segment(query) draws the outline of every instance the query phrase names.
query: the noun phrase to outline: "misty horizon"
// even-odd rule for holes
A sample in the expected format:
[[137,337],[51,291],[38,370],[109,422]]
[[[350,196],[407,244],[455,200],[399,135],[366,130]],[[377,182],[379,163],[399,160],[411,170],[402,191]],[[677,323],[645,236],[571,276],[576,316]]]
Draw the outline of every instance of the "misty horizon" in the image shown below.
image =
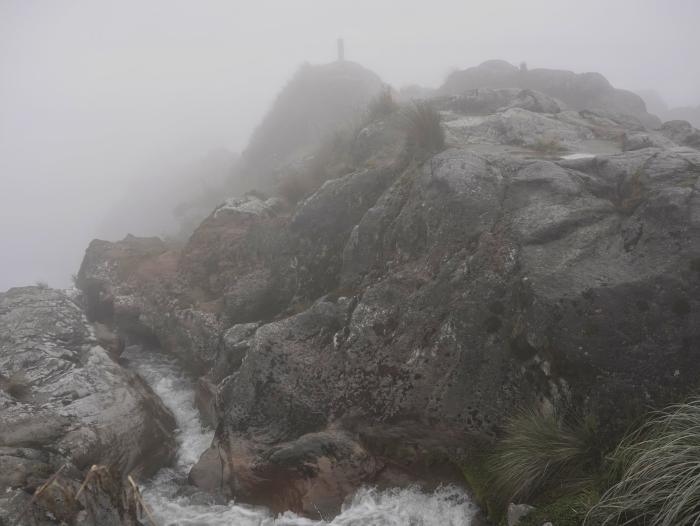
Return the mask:
[[91,238],[103,236],[116,239],[127,235],[161,235],[168,232],[162,221],[148,224],[126,206],[141,191],[154,192],[168,178],[216,151],[240,153],[281,89],[303,63],[327,63],[335,60],[337,37],[345,38],[346,58],[367,67],[396,89],[412,84],[436,88],[454,71],[497,58],[538,68],[601,72],[616,88],[657,91],[670,107],[700,105],[700,70],[688,67],[690,52],[700,41],[693,27],[700,14],[700,5],[691,1],[675,2],[673,11],[663,9],[663,2],[589,2],[585,5],[543,1],[531,3],[503,2],[475,7],[458,2],[406,3],[267,2],[255,6],[216,2],[197,4],[158,2],[143,4],[6,2],[0,8],[0,241],[4,257],[0,290],[41,280],[62,288],[69,285]]

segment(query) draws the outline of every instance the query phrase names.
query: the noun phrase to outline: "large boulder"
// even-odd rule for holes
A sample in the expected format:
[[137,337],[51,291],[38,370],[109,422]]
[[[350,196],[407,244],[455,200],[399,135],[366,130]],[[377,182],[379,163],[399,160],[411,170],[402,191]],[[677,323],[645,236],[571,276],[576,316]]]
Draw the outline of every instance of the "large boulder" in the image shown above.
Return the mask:
[[[214,446],[193,470],[193,482],[251,500],[273,502],[268,486],[280,478],[268,463],[276,449],[339,428],[349,432],[344,419],[359,414],[369,422],[411,421],[416,429],[429,428],[434,452],[494,436],[506,417],[524,404],[596,414],[604,436],[616,437],[642,408],[674,400],[697,387],[700,315],[700,201],[697,197],[699,154],[648,149],[618,155],[560,162],[522,160],[506,155],[477,155],[466,150],[451,150],[435,157],[418,170],[409,170],[367,211],[346,240],[339,293],[327,296],[296,316],[261,326],[244,337],[246,355],[219,384],[215,395],[218,429]],[[364,466],[383,466],[388,450],[374,448],[363,425],[352,427],[356,448],[373,458]],[[293,483],[298,501],[284,503],[302,511],[320,471],[314,468],[303,475],[305,489]],[[375,477],[371,469],[356,479],[354,465],[333,462],[335,476],[353,480],[352,488]],[[403,434],[405,445],[415,445]]]
[[[95,333],[79,307],[63,292],[41,287],[14,288],[0,295],[0,483],[0,510],[7,510],[4,518],[31,522],[35,516],[42,522],[50,513],[58,520],[74,520],[82,512],[82,524],[123,524],[116,519],[123,513],[127,524],[127,488],[122,481],[128,476],[148,476],[174,459],[175,445],[172,434],[175,424],[172,416],[157,397],[139,377],[123,368],[99,345]],[[93,465],[106,466],[96,475],[104,484],[82,494],[81,500],[68,504],[50,496],[61,488],[75,499],[78,487]],[[30,497],[47,479],[54,482],[37,498]],[[102,520],[89,511],[92,507],[102,509]],[[104,509],[110,501],[113,508]]]
[[676,120],[667,122],[654,131],[640,131],[638,130],[625,133],[623,147],[625,151],[654,147],[669,149],[667,148],[687,147],[700,150],[700,130],[695,129],[687,121]]
[[365,212],[394,179],[404,161],[393,164],[363,169],[328,181],[291,214],[288,205],[276,198],[263,200],[253,195],[228,199],[203,221],[183,247],[172,247],[157,238],[139,238],[130,235],[118,242],[95,240],[89,246],[77,277],[78,285],[84,293],[87,312],[90,319],[114,328],[127,340],[144,339],[157,341],[163,348],[178,355],[196,372],[203,373],[215,366],[219,359],[224,331],[233,325],[271,319],[285,312],[297,311],[313,299],[336,288],[339,280],[344,240]]
[[284,305],[287,297],[283,292],[293,287],[286,274],[286,268],[276,268],[270,253],[284,252],[280,247],[286,242],[280,228],[285,215],[281,203],[275,199],[261,200],[253,196],[240,199],[230,199],[218,207],[194,232],[184,247],[171,246],[156,238],[140,238],[130,235],[118,242],[95,240],[89,246],[77,277],[78,285],[84,293],[87,313],[90,319],[115,328],[125,339],[133,341],[144,340],[156,343],[177,355],[195,371],[204,373],[215,363],[223,331],[234,323],[251,321],[272,316]]
[[659,133],[679,145],[691,147],[696,149],[700,149],[700,131],[692,126],[689,122],[681,120],[674,120],[664,123],[658,130]]

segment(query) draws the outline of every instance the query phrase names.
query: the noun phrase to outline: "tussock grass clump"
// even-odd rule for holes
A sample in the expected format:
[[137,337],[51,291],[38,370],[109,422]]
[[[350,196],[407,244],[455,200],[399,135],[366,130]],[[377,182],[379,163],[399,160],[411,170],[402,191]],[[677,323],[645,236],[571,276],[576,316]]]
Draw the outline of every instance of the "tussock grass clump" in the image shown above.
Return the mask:
[[532,149],[539,153],[547,155],[553,155],[564,152],[567,150],[561,143],[558,139],[554,138],[548,139],[543,138],[539,138],[536,142],[531,145],[531,149]]
[[427,153],[437,153],[445,149],[445,132],[441,125],[441,118],[439,112],[427,101],[414,101],[403,113],[406,122],[407,132],[407,145],[410,151],[415,152],[421,151]]
[[30,393],[29,383],[25,376],[22,372],[17,372],[6,377],[0,373],[0,388],[13,398],[20,399]]
[[389,86],[385,86],[369,103],[367,107],[367,117],[370,122],[374,120],[386,117],[398,110],[399,106],[393,97],[391,89]]
[[647,197],[647,188],[648,178],[644,173],[643,169],[639,168],[624,180],[618,183],[614,199],[614,203],[618,211],[627,215],[631,215],[636,209]]
[[626,438],[612,455],[613,465],[621,477],[602,497],[599,503],[590,510],[585,525],[616,525],[679,526],[700,524],[700,398],[689,402],[673,406],[664,411],[655,413],[650,420]]
[[514,416],[506,425],[504,437],[497,446],[489,462],[490,472],[494,474],[490,492],[505,506],[509,502],[531,502],[540,495],[552,490],[572,492],[592,485],[600,465],[602,456],[596,440],[597,422],[591,417],[578,419],[570,423],[555,414],[546,414],[531,409]]

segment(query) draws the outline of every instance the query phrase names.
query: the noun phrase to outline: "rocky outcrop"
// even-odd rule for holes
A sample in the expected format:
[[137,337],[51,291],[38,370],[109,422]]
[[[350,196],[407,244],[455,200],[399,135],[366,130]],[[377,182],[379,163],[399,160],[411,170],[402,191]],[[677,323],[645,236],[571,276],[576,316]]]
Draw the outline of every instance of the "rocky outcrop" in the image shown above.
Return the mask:
[[637,92],[645,101],[648,111],[658,116],[664,121],[677,120],[681,120],[688,121],[693,127],[700,127],[700,105],[679,107],[670,108],[660,94],[654,90],[641,90]]
[[623,143],[623,149],[626,151],[635,150],[652,147],[663,148],[675,148],[682,146],[696,149],[700,149],[700,131],[694,128],[687,121],[670,121],[665,123],[660,127],[652,131],[648,130],[629,132],[624,134]]
[[214,365],[224,330],[237,323],[270,318],[287,305],[294,294],[294,267],[284,258],[272,258],[272,253],[287,242],[281,229],[290,212],[276,199],[264,201],[251,196],[243,199],[230,200],[218,207],[198,228],[184,247],[170,247],[157,238],[140,238],[129,236],[117,243],[96,240],[91,243],[77,277],[79,285],[84,292],[88,319],[118,327],[125,339],[132,341],[157,341],[165,348],[177,355],[196,372],[204,373]]
[[232,201],[208,217],[183,249],[170,249],[158,241],[129,238],[117,243],[92,242],[78,277],[94,313],[107,313],[103,321],[133,334],[136,326],[156,336],[165,348],[196,363],[201,377],[199,406],[217,428],[214,442],[189,475],[193,484],[247,501],[326,516],[336,511],[346,494],[363,483],[430,482],[430,472],[451,480],[446,458],[496,436],[505,418],[523,405],[598,416],[602,436],[615,437],[642,408],[675,400],[696,388],[700,366],[700,151],[677,144],[678,134],[663,137],[670,142],[623,152],[624,138],[649,132],[637,118],[608,111],[577,111],[551,97],[531,90],[491,90],[434,100],[442,115],[451,148],[424,161],[402,156],[379,166],[369,163],[328,182],[295,207],[259,200]]
[[280,199],[272,198],[264,201],[254,196],[228,200],[214,211],[193,234],[186,245],[180,248],[169,247],[158,238],[139,238],[129,236],[117,244],[96,240],[91,243],[77,277],[79,286],[85,291],[87,313],[91,320],[117,326],[127,339],[156,339],[164,347],[178,355],[197,372],[204,373],[217,363],[224,331],[235,324],[269,320],[282,313],[298,310],[314,298],[337,287],[342,259],[343,239],[391,181],[399,168],[380,165],[374,168],[362,169],[344,178],[329,181],[294,211]]
[[[481,149],[488,145],[509,146],[511,153],[522,154],[523,150],[534,151],[538,157],[548,154],[556,158],[567,153],[582,152],[598,154],[607,153],[616,153],[623,149],[635,149],[648,146],[673,147],[678,145],[657,132],[651,132],[634,116],[600,110],[575,111],[562,102],[539,92],[527,89],[504,89],[474,89],[457,96],[443,96],[435,101],[435,106],[441,111],[449,142],[457,146],[469,145]],[[644,146],[637,146],[643,141],[647,141]]]
[[576,73],[568,71],[538,68],[536,69],[518,68],[502,60],[490,60],[478,66],[455,72],[450,75],[440,89],[441,94],[459,95],[469,90],[485,88],[515,88],[536,90],[562,101],[574,110],[598,110],[633,115],[649,127],[657,127],[660,123],[658,117],[647,113],[645,103],[640,96],[628,91],[614,88],[600,73]]
[[[101,525],[135,524],[135,501],[123,481],[129,473],[136,477],[150,475],[173,459],[175,446],[172,436],[175,421],[156,396],[139,377],[122,368],[99,344],[95,333],[79,307],[61,291],[38,287],[14,288],[0,295],[0,503],[0,517],[10,524],[52,524],[60,522]],[[79,487],[93,465],[104,466],[90,477],[85,489],[78,495]],[[43,490],[32,496],[47,480],[51,483]]]
[[253,188],[268,190],[279,170],[313,153],[320,138],[332,133],[340,126],[356,116],[382,88],[383,84],[376,74],[356,63],[348,61],[338,61],[322,65],[305,64],[279,94],[272,107],[254,133],[248,146],[244,152],[236,175],[240,186],[248,190]]
[[675,120],[664,123],[657,131],[663,136],[679,145],[686,146],[697,149],[700,149],[700,131],[694,128],[689,122],[680,120]]

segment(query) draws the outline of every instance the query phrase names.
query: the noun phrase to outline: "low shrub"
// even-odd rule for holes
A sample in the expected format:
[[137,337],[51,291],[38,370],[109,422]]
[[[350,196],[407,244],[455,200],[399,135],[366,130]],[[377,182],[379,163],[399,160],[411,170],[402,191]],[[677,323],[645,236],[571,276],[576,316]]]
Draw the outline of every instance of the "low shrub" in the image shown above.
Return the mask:
[[602,456],[596,437],[597,422],[591,417],[577,419],[569,423],[555,414],[545,414],[535,410],[523,412],[510,419],[505,428],[505,435],[495,448],[489,463],[489,471],[494,475],[490,491],[504,507],[510,502],[532,502],[539,496],[554,489],[562,493],[575,493],[583,488],[593,485],[601,466]]
[[0,388],[13,398],[20,399],[27,395],[30,391],[27,379],[24,374],[20,372],[17,372],[9,376],[0,375]]
[[385,86],[369,103],[367,109],[367,119],[369,122],[389,116],[398,110],[399,106],[393,97],[391,89],[389,86]]
[[539,153],[547,155],[554,155],[563,152],[567,150],[560,142],[558,139],[554,138],[548,139],[542,138],[538,138],[536,142],[529,147]]
[[427,101],[415,101],[402,112],[406,123],[407,143],[408,150],[415,154],[420,153],[435,154],[445,149],[445,132],[441,125],[441,118],[439,112]]
[[636,209],[647,197],[647,188],[646,184],[648,180],[641,168],[633,173],[618,184],[617,189],[617,194],[614,201],[618,211],[627,215],[631,215]]

